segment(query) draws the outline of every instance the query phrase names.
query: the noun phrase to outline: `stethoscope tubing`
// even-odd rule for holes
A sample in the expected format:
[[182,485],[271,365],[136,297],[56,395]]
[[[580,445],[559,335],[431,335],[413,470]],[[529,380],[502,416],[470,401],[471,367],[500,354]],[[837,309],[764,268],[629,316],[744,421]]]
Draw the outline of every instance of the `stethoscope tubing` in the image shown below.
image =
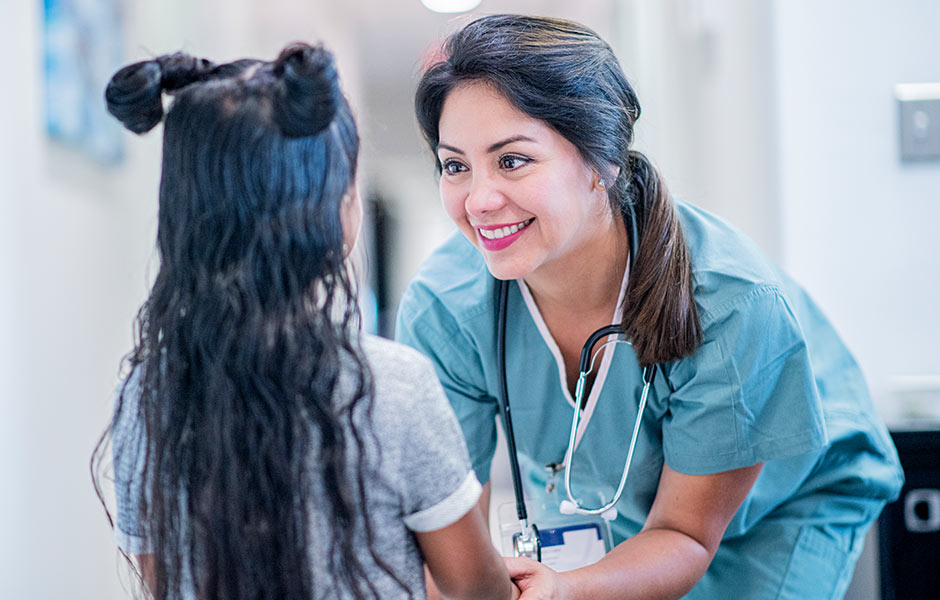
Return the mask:
[[[541,562],[540,544],[537,527],[528,525],[521,474],[511,419],[506,372],[506,328],[509,282],[504,280],[498,280],[498,311],[496,336],[499,395],[498,401],[507,443],[517,513],[522,532],[514,543],[534,544],[537,551],[534,557]],[[573,420],[565,462],[564,482],[568,501],[574,508],[574,512],[591,515],[607,513],[619,500],[623,491],[632,461],[651,382],[655,375],[655,365],[643,369],[644,386],[639,405],[625,465],[617,491],[611,501],[598,509],[584,509],[571,493],[570,474],[586,377],[590,371],[589,358],[593,347],[599,339],[614,334],[621,335],[622,325],[611,325],[600,329],[592,334],[583,348],[579,362],[579,376],[576,388]],[[639,229],[635,212],[631,205],[624,219],[630,245],[629,261],[631,265],[638,254]]]
[[[626,459],[618,487],[611,501],[598,508],[584,508],[571,490],[571,469],[580,421],[586,377],[592,371],[596,357],[605,346],[617,342],[631,343],[622,335],[622,325],[612,324],[593,332],[583,347],[579,360],[579,376],[576,385],[573,413],[567,451],[564,461],[564,483],[567,500],[575,513],[589,515],[603,515],[612,509],[622,496],[632,463],[652,380],[655,376],[655,365],[643,368],[642,378],[644,383]],[[522,480],[511,417],[505,364],[506,356],[506,329],[509,281],[498,281],[497,356],[499,387],[499,406],[506,438],[517,514],[524,532],[527,528],[527,517]],[[619,339],[606,342],[598,351],[591,353],[598,340],[616,334]]]
[[513,487],[516,504],[517,517],[523,526],[523,531],[526,531],[527,513],[524,497],[521,475],[511,417],[510,407],[508,399],[508,389],[505,364],[506,336],[506,327],[508,302],[509,282],[501,279],[498,283],[497,353],[499,388],[499,405],[510,462]]
[[631,467],[635,449],[652,379],[648,374],[652,367],[643,368],[643,375],[644,385],[639,404],[627,456],[618,487],[611,501],[598,508],[585,508],[573,494],[570,480],[571,474],[571,468],[575,451],[577,433],[580,421],[584,384],[586,377],[593,368],[593,358],[590,367],[586,370],[580,371],[576,389],[575,400],[567,454],[565,458],[564,473],[564,481],[566,494],[569,501],[574,508],[575,513],[589,515],[602,515],[612,509],[620,500]]

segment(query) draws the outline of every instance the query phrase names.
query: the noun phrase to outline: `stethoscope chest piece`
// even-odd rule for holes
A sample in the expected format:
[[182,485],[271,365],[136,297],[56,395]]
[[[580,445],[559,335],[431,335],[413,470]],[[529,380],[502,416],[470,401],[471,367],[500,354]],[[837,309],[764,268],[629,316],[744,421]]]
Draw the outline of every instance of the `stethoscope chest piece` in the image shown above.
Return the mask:
[[522,557],[529,558],[536,561],[541,562],[541,543],[539,538],[538,529],[535,524],[532,524],[522,531],[514,534],[512,538],[513,554],[516,557]]

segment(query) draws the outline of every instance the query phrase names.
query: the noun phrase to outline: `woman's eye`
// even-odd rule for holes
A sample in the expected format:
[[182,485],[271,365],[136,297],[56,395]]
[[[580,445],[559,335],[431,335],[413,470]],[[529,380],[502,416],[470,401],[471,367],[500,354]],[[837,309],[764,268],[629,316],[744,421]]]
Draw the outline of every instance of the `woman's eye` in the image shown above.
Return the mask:
[[521,156],[508,155],[500,158],[499,163],[500,167],[507,170],[513,170],[523,166],[529,161]]
[[452,161],[447,161],[442,165],[442,169],[445,174],[450,175],[455,175],[466,170],[466,168],[463,164],[456,161],[450,160]]

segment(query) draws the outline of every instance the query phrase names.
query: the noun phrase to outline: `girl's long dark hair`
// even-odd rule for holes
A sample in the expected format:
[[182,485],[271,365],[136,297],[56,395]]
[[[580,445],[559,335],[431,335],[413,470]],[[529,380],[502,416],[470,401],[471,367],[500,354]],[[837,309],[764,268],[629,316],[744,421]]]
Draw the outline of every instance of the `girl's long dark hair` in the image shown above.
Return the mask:
[[[132,489],[155,556],[154,598],[180,598],[191,585],[199,599],[309,599],[329,584],[358,597],[376,596],[363,565],[370,558],[392,575],[380,558],[353,547],[356,507],[365,504],[364,432],[352,427],[353,418],[371,410],[372,379],[358,342],[354,287],[344,262],[340,206],[355,177],[360,138],[353,117],[341,91],[332,55],[322,48],[299,44],[287,47],[274,62],[243,60],[220,65],[178,53],[127,66],[116,73],[105,91],[109,111],[135,133],[144,133],[164,121],[157,243],[160,265],[151,293],[136,318],[136,346],[127,361],[139,384],[121,389],[112,424],[125,417],[141,424],[141,436],[113,442],[116,457],[142,444],[143,484],[135,489],[117,477],[116,485]],[[321,581],[311,567],[311,548],[324,548],[330,582]],[[91,459],[99,496],[100,471],[111,430],[109,426]],[[312,539],[310,528],[312,514],[332,529],[327,539]],[[352,371],[352,394],[336,393],[341,372]],[[163,92],[176,96],[164,120]],[[365,526],[371,552],[371,527]]]
[[513,15],[491,15],[472,21],[445,41],[441,59],[424,70],[414,99],[417,118],[426,140],[435,156],[439,139],[439,121],[446,96],[459,84],[480,79],[492,85],[523,113],[547,123],[578,148],[583,159],[610,182],[611,167],[619,167],[619,173],[608,188],[613,210],[622,215],[632,248],[630,274],[623,307],[623,327],[643,366],[675,360],[693,353],[700,343],[701,330],[694,298],[691,260],[671,197],[657,171],[643,154],[631,149],[634,125],[640,114],[640,105],[611,48],[595,32],[577,23],[558,19]]

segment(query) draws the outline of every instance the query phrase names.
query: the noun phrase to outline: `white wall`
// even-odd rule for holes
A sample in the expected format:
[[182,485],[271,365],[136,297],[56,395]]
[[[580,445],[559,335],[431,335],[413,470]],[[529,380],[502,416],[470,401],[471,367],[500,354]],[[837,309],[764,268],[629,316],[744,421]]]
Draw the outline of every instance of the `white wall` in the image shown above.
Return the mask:
[[636,145],[660,169],[672,193],[726,217],[749,235],[773,258],[781,259],[775,118],[776,101],[773,76],[772,5],[769,1],[737,0],[627,0],[617,3],[619,28],[612,42],[625,71],[638,96],[643,111],[636,127]]
[[891,388],[896,375],[940,375],[940,236],[936,235],[940,214],[940,161],[910,166],[899,162],[895,84],[940,80],[940,4],[929,0],[903,0],[891,3],[844,0],[785,0],[774,4],[781,194],[783,210],[782,230],[787,268],[807,286],[827,312],[860,361],[881,409],[891,418],[897,411]]
[[143,266],[147,260],[151,202],[141,189],[132,194],[130,182],[153,186],[155,169],[143,169],[133,153],[125,170],[102,168],[71,152],[42,141],[40,55],[41,3],[11,3],[5,7],[0,58],[6,78],[0,116],[3,120],[2,181],[3,296],[6,300],[0,312],[4,327],[0,342],[0,424],[0,477],[5,491],[1,496],[0,598],[117,598],[116,557],[104,515],[92,491],[88,463],[96,439],[106,423],[110,392],[121,356],[130,345],[129,320],[144,288]]
[[[16,160],[18,153],[7,134],[23,134],[15,125],[23,117],[12,113],[12,108],[25,108],[21,103],[11,101],[10,83],[5,83],[0,98],[0,134],[5,138],[0,144],[0,384],[0,479],[3,483],[3,491],[0,495],[0,535],[13,543],[0,543],[0,570],[5,573],[19,570],[22,551],[18,546],[27,538],[27,502],[25,486],[24,440],[26,432],[17,418],[25,399],[20,400],[14,392],[19,390],[17,363],[18,348],[14,342],[21,338],[17,317],[20,311],[20,299],[16,289],[20,243],[19,228],[25,203],[21,178],[25,176],[22,161]],[[6,57],[15,56],[16,52],[25,42],[21,31],[4,31],[0,38],[0,60],[9,78],[6,82],[15,82],[24,87],[30,87],[31,70],[28,64],[12,64]],[[0,576],[0,597],[23,597],[15,592],[24,589],[19,584]],[[21,7],[17,7],[13,20],[21,23],[27,19]]]

